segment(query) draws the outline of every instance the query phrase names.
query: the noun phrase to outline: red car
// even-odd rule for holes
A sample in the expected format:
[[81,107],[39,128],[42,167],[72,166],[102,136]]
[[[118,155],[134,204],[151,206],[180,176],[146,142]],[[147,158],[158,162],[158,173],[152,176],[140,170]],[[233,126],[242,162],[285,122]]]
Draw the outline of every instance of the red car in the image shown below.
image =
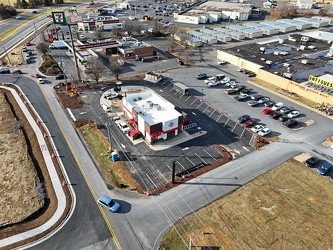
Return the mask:
[[22,74],[22,71],[18,69],[16,69],[11,73],[14,74]]
[[249,128],[254,126],[255,124],[256,126],[256,121],[253,119],[249,119],[251,120],[247,120],[247,121],[243,123],[243,127]]
[[268,107],[268,108],[263,109],[262,112],[263,114],[268,115],[272,112],[272,109]]
[[32,75],[31,76],[31,77],[36,78],[40,78],[42,77],[38,74],[34,74]]
[[26,42],[25,45],[26,46],[31,46],[31,43],[30,42]]

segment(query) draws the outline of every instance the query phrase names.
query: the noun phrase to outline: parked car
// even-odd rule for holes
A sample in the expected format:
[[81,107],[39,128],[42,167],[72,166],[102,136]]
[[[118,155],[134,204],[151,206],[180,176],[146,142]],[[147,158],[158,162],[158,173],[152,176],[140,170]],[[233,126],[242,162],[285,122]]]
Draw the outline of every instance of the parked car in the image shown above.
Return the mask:
[[300,112],[296,110],[291,111],[288,115],[287,114],[288,118],[294,118],[300,115]]
[[288,114],[282,114],[279,118],[279,120],[283,122],[289,119],[287,115]]
[[263,114],[268,115],[272,112],[272,109],[268,107],[262,110],[262,112]]
[[274,119],[278,119],[282,114],[280,112],[272,110],[272,111],[269,115],[270,118]]
[[240,93],[239,95],[234,97],[235,100],[240,101],[247,99],[249,96],[248,94]]
[[252,118],[248,115],[244,115],[240,117],[239,116],[238,121],[241,125],[242,124],[246,121],[251,119]]
[[22,71],[18,69],[16,69],[11,73],[14,74],[22,74]]
[[250,93],[253,89],[246,87],[240,91],[242,92],[240,93],[246,93],[246,94]]
[[118,211],[120,207],[119,203],[116,202],[112,199],[106,196],[103,195],[98,198],[98,204],[99,204],[104,207],[113,212],[117,212]]
[[209,87],[211,87],[216,86],[221,84],[221,82],[220,81],[216,81],[214,82],[210,82],[206,85]]
[[254,119],[250,119],[246,121],[242,124],[244,128],[245,127],[250,128],[256,125],[256,121]]
[[222,61],[218,61],[217,64],[220,65],[226,64],[226,61],[224,60],[220,60]]
[[268,97],[262,97],[262,98],[258,100],[259,104],[266,103],[264,102],[270,101],[270,98]]
[[272,108],[272,110],[276,111],[281,109],[284,105],[282,102],[277,102],[279,103],[274,104]]
[[61,80],[65,78],[64,74],[59,74],[55,76],[56,81],[57,80]]
[[222,84],[226,84],[230,82],[230,78],[228,77],[226,77],[219,82]]
[[257,125],[256,125],[250,129],[252,132],[257,133],[266,127],[264,126],[259,124]]
[[326,161],[324,162],[323,162],[321,166],[316,169],[316,172],[322,175],[324,175],[332,168],[332,164]]
[[23,18],[19,15],[15,17],[17,18],[15,19],[19,19]]
[[252,72],[247,73],[247,76],[250,77],[255,77],[256,75],[256,73]]
[[305,161],[304,160],[304,165],[306,165],[308,167],[312,167],[318,163],[320,159],[318,157],[314,156],[311,157]]
[[104,95],[104,98],[110,100],[118,97],[120,95],[117,93],[108,93]]
[[45,83],[44,82],[44,79],[42,78],[37,78],[37,82],[41,84]]
[[26,46],[31,46],[31,43],[30,42],[26,42],[25,45]]
[[254,100],[258,100],[262,98],[263,98],[263,96],[259,94],[253,94],[252,96],[251,94],[251,99]]
[[252,100],[254,101],[250,101],[249,100],[248,105],[252,107],[257,105],[260,103],[258,101]]
[[207,77],[207,74],[205,73],[198,73],[200,74],[196,75],[196,78],[199,79],[203,79]]
[[258,132],[258,135],[263,137],[264,136],[265,136],[271,133],[271,130],[269,128],[265,127],[265,128]]
[[275,102],[271,100],[272,101],[268,101],[264,103],[264,106],[267,107],[271,107],[276,104],[275,103]]
[[237,90],[232,88],[228,89],[227,88],[224,92],[229,95],[229,94],[233,94],[233,93],[237,92]]
[[10,70],[8,69],[0,69],[0,74],[10,74]]
[[281,108],[280,111],[281,113],[286,114],[290,113],[293,109],[294,111],[294,108],[292,107],[287,107],[285,106]]
[[242,72],[242,73],[247,69],[243,68],[238,68],[237,70],[238,72]]
[[22,50],[22,52],[27,52],[27,48],[25,47],[23,47]]
[[283,122],[283,124],[284,126],[289,127],[295,126],[298,122],[298,121],[293,119],[289,119]]
[[41,78],[41,75],[37,74],[33,74],[32,76],[31,74],[31,77],[36,78]]

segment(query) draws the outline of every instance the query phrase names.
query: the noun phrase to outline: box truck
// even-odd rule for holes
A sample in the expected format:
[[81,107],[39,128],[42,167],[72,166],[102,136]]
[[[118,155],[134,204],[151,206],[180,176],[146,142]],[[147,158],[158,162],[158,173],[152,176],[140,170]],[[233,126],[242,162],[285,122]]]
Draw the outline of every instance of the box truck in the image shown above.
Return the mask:
[[56,40],[52,42],[49,46],[50,49],[55,49],[68,48],[64,41],[62,40]]
[[190,89],[186,86],[179,82],[174,82],[173,85],[173,89],[174,89],[178,92],[184,95],[190,95]]

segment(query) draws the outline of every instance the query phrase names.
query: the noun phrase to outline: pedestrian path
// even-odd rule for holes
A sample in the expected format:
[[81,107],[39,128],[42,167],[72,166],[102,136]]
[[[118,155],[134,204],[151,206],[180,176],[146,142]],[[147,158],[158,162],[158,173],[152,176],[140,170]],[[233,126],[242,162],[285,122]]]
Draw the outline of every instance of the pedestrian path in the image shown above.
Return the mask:
[[[55,212],[51,218],[47,222],[40,226],[36,228],[13,236],[0,240],[0,248],[13,244],[20,241],[25,240],[38,235],[48,230],[57,223],[57,221],[61,218],[65,211],[67,201],[65,194],[63,190],[62,184],[59,178],[52,160],[51,154],[47,148],[45,140],[44,135],[38,126],[36,122],[25,105],[30,105],[29,100],[26,100],[27,104],[24,103],[18,93],[12,88],[5,86],[0,86],[0,88],[10,91],[16,100],[22,111],[25,115],[33,130],[37,138],[42,153],[45,161],[52,184],[57,198],[57,208]],[[63,173],[66,175],[65,169],[63,169]]]

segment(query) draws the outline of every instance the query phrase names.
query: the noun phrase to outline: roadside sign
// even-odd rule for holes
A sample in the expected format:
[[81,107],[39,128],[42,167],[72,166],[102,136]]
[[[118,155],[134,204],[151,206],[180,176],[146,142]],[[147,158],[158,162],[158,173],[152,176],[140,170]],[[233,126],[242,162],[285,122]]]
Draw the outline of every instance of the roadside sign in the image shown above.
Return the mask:
[[56,24],[65,25],[67,24],[65,16],[65,13],[63,12],[52,12],[53,23]]

